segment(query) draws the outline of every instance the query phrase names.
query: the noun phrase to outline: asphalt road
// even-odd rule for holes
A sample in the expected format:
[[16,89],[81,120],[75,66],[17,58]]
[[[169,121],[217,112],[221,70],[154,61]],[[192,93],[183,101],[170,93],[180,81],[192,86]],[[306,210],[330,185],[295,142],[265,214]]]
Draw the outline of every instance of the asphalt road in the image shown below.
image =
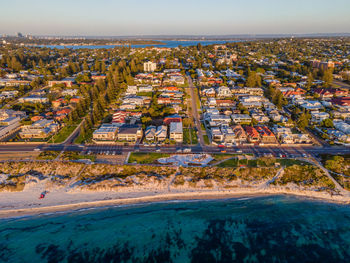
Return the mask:
[[342,146],[330,146],[326,147],[306,146],[293,147],[287,146],[237,146],[221,148],[217,146],[193,146],[189,147],[185,146],[150,146],[146,147],[142,145],[136,146],[120,146],[111,144],[109,145],[89,145],[89,146],[70,144],[42,144],[32,145],[21,144],[19,145],[0,145],[0,152],[21,152],[32,151],[37,148],[43,151],[53,150],[58,151],[81,151],[98,154],[99,153],[119,154],[133,151],[148,152],[176,153],[186,149],[191,149],[191,153],[219,153],[223,151],[227,153],[242,153],[253,154],[257,156],[261,156],[271,154],[274,156],[286,155],[288,157],[301,157],[305,155],[332,154],[350,154],[350,148]]
[[344,82],[338,80],[334,80],[333,83],[335,86],[340,86],[340,88],[345,89],[350,89],[350,85]]
[[194,123],[197,129],[198,133],[198,141],[200,146],[204,148],[205,144],[203,134],[202,132],[200,118],[197,107],[197,102],[196,104],[198,94],[195,94],[194,89],[194,88],[191,77],[189,75],[188,77],[188,81],[190,90],[192,105],[192,114],[194,119]]

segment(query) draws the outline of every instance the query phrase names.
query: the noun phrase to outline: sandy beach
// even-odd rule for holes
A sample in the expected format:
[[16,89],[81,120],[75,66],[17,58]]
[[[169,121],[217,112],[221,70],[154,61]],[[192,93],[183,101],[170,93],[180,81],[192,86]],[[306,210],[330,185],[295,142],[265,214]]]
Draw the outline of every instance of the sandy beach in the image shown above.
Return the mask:
[[86,191],[66,192],[58,190],[48,193],[44,199],[39,199],[37,195],[33,191],[13,192],[4,192],[0,193],[0,218],[9,218],[66,211],[72,211],[81,209],[120,205],[137,204],[154,202],[182,200],[200,200],[221,199],[250,197],[266,195],[280,195],[284,194],[316,199],[323,201],[341,203],[345,204],[350,203],[350,199],[340,195],[331,195],[325,192],[303,191],[297,191],[285,189],[267,189],[241,188],[232,190],[194,190],[166,192],[166,191],[139,192],[123,191],[125,192],[107,191]]

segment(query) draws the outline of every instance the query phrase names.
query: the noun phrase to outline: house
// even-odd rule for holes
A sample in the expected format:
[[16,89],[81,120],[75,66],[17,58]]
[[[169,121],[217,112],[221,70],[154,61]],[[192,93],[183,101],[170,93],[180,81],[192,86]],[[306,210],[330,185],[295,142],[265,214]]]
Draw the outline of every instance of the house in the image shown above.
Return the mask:
[[128,95],[123,98],[123,104],[132,104],[136,106],[142,106],[144,103],[144,98],[139,96],[133,95]]
[[169,131],[170,136],[170,140],[174,140],[175,142],[182,143],[183,141],[183,127],[182,122],[171,122],[170,125],[170,129],[169,127],[170,133]]
[[320,123],[324,120],[328,119],[331,116],[326,112],[311,112],[311,119],[313,122]]
[[12,90],[10,91],[2,91],[0,95],[0,99],[6,99],[13,98],[18,95],[18,91],[16,90]]
[[299,102],[300,107],[301,107],[307,110],[319,110],[323,109],[323,108],[322,104],[318,101],[314,101],[308,100],[310,101],[302,100],[303,101]]
[[63,96],[68,96],[66,95],[71,96],[72,96],[72,97],[77,95],[78,94],[78,90],[76,89],[65,89],[67,90],[63,90],[62,93]]
[[68,115],[72,110],[69,108],[66,108],[59,110],[55,112],[55,119],[58,120],[62,120],[68,116]]
[[223,100],[217,99],[216,101],[217,107],[232,107],[236,104],[233,101],[229,100],[225,99],[227,100]]
[[142,86],[138,87],[138,92],[153,92],[153,87],[151,86]]
[[106,79],[106,75],[92,75],[91,78],[92,80],[96,81],[100,79],[103,79],[101,80]]
[[228,87],[224,86],[220,86],[222,87],[218,87],[217,90],[217,96],[220,97],[228,97],[232,96],[232,92],[231,91]]
[[172,122],[182,122],[182,117],[178,115],[172,115],[165,117],[163,121],[163,122],[165,125],[169,125]]
[[138,91],[138,90],[137,86],[128,86],[126,91],[125,94],[128,95],[136,95]]
[[259,132],[261,140],[261,143],[268,144],[277,144],[277,140],[275,136],[268,127],[264,126],[257,126],[256,129]]
[[232,114],[231,117],[232,121],[237,124],[247,124],[251,123],[252,118],[249,115],[245,114]]
[[342,121],[338,120],[334,120],[333,123],[334,123],[334,127],[338,130],[348,135],[350,135],[350,125]]
[[35,116],[34,116],[30,118],[32,122],[35,122],[44,118],[43,116],[37,115]]
[[107,123],[100,125],[99,129],[95,130],[93,133],[93,139],[95,142],[102,141],[115,141],[117,132],[119,127],[118,125],[112,124],[105,124]]
[[201,92],[201,95],[209,97],[214,97],[216,96],[216,92],[214,88],[205,88],[207,89],[203,89]]
[[159,91],[166,92],[178,92],[179,90],[179,88],[174,86],[167,86],[159,88]]
[[124,124],[125,122],[125,120],[128,115],[128,113],[124,111],[119,111],[115,112],[112,116],[112,123],[120,123]]
[[211,135],[212,141],[217,142],[223,142],[224,140],[224,135],[220,129],[219,127],[212,127],[210,131],[211,133]]
[[162,142],[166,140],[167,136],[167,126],[163,125],[159,126],[158,125],[155,136],[157,140],[157,141]]
[[123,103],[120,107],[120,110],[132,110],[136,109],[136,104],[127,103]]
[[51,102],[52,106],[54,109],[57,108],[58,108],[67,103],[65,100],[66,99],[60,98]]
[[251,114],[252,118],[256,120],[259,123],[264,123],[269,122],[270,119],[262,112],[255,112]]
[[118,136],[118,140],[121,141],[136,142],[138,138],[139,139],[142,138],[142,128],[138,125],[124,125],[119,128]]
[[151,141],[155,140],[156,131],[156,127],[154,126],[150,126],[146,128],[145,133],[145,139],[149,141]]
[[334,129],[327,129],[327,133],[330,137],[331,139],[336,140],[341,142],[350,143],[350,135],[346,135],[346,134],[338,130]]
[[49,81],[48,84],[49,87],[53,87],[54,85],[58,85],[62,84],[66,86],[67,87],[72,87],[72,86],[75,81],[75,79],[73,78],[64,78],[66,79],[58,80]]
[[221,131],[224,135],[224,142],[229,143],[234,143],[235,139],[235,134],[232,128],[226,125],[222,125],[221,127]]
[[79,103],[81,99],[78,97],[74,97],[70,99],[70,103],[75,104]]
[[260,141],[260,136],[258,132],[254,127],[250,126],[246,126],[245,129],[247,136],[248,141],[252,143],[256,143]]
[[247,136],[245,131],[241,125],[236,125],[232,127],[232,131],[234,132],[235,136],[235,141],[239,143],[242,143],[247,141]]
[[208,105],[211,106],[216,106],[217,105],[216,100],[215,98],[209,98],[208,101]]
[[308,144],[312,142],[310,138],[307,134],[293,134],[291,128],[283,127],[276,126],[274,129],[275,134],[282,144]]
[[228,116],[220,114],[212,114],[209,116],[209,120],[210,122],[223,123],[227,124],[231,123],[231,119],[230,116]]

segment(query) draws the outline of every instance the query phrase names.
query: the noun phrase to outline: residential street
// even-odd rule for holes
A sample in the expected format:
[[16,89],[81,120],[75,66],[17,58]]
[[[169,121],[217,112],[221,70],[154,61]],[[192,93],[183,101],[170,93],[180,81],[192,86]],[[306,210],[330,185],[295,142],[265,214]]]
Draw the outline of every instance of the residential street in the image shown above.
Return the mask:
[[188,76],[188,83],[190,88],[190,92],[192,104],[192,115],[194,119],[194,123],[196,128],[197,128],[198,141],[201,147],[204,147],[205,145],[203,134],[201,127],[200,117],[198,112],[197,105],[196,101],[199,99],[198,96],[197,92],[196,94],[195,92],[192,80],[190,76]]

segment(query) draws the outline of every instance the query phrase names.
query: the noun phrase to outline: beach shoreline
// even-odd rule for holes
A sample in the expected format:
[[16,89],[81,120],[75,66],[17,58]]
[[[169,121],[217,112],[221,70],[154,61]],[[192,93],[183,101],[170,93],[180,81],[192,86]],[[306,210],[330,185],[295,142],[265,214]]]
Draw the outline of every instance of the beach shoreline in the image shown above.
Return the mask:
[[234,189],[236,190],[194,191],[187,191],[172,193],[160,193],[152,192],[138,193],[128,197],[113,198],[108,200],[93,200],[60,204],[60,203],[41,206],[36,206],[32,207],[29,205],[19,208],[4,209],[0,208],[0,219],[6,219],[31,216],[56,213],[60,212],[69,213],[85,209],[100,208],[127,205],[138,205],[162,202],[183,201],[218,200],[223,199],[246,198],[251,198],[264,196],[281,195],[285,195],[296,196],[330,203],[345,204],[350,204],[350,199],[349,198],[339,195],[332,196],[325,192],[301,191],[296,191],[277,189],[256,190],[252,189]]

